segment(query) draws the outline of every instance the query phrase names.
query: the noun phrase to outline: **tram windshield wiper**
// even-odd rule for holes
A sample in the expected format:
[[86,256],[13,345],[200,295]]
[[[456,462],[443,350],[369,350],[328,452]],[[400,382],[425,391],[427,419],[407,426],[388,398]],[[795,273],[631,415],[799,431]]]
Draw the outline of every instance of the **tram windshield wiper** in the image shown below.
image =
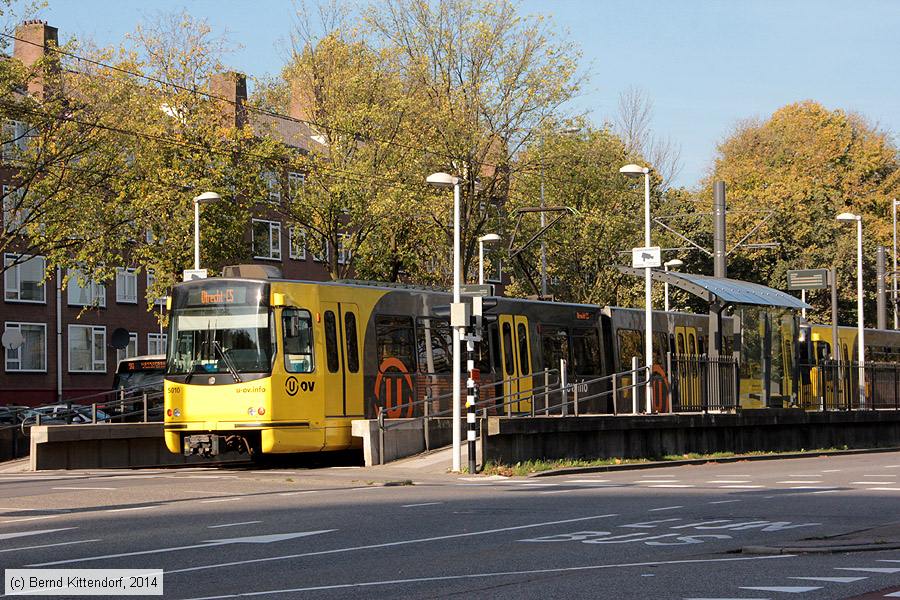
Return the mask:
[[217,340],[213,340],[212,343],[213,347],[217,350],[230,374],[231,374],[235,382],[239,383],[243,382],[230,357],[226,353]]

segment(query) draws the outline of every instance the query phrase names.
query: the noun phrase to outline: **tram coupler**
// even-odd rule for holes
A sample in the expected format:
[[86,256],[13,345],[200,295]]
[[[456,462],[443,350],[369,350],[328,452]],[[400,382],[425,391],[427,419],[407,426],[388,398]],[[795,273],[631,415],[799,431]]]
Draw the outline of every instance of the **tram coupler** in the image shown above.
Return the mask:
[[185,436],[183,441],[184,455],[188,456],[197,455],[208,458],[219,454],[219,436],[206,434],[194,435]]

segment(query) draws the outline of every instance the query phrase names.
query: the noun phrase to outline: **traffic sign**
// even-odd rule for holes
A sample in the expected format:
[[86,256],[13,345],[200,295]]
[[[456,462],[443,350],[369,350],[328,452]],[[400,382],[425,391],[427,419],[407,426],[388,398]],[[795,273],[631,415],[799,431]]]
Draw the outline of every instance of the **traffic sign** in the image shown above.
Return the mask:
[[206,269],[187,269],[183,271],[183,281],[189,281],[199,279],[206,279],[208,274]]
[[787,270],[787,285],[788,289],[793,291],[798,290],[823,289],[827,288],[829,283],[829,269],[807,269],[803,270]]
[[460,285],[460,291],[461,295],[470,296],[495,296],[494,285],[492,284],[469,284],[467,285]]
[[657,268],[662,265],[661,258],[661,247],[638,247],[632,249],[632,267],[637,269],[642,268]]

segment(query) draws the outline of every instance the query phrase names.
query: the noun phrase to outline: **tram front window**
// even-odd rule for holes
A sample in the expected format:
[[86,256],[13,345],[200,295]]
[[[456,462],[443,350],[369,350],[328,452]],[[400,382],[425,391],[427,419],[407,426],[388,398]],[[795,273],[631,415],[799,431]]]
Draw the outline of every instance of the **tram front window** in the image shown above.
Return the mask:
[[172,316],[172,336],[175,342],[170,345],[167,367],[168,374],[258,373],[270,371],[274,352],[272,328],[268,309],[256,306],[230,306],[226,305],[176,309]]

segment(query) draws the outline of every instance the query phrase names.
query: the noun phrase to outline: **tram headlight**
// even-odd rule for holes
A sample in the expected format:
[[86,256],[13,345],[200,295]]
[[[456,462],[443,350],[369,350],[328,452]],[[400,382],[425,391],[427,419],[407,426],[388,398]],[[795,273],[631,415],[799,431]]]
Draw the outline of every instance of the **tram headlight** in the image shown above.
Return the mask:
[[173,411],[173,415],[176,417],[180,417],[181,416],[181,412],[179,408],[175,408]]
[[252,407],[248,408],[248,415],[253,416],[255,416],[256,412],[256,409]]

